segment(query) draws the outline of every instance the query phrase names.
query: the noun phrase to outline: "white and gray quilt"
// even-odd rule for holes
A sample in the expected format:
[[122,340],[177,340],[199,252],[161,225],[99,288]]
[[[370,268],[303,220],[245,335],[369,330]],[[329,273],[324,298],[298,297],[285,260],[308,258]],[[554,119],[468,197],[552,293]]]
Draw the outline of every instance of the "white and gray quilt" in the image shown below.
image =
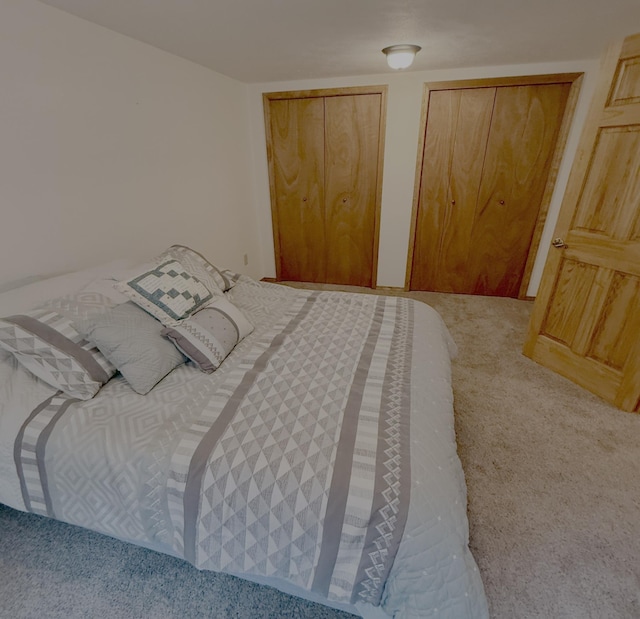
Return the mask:
[[[379,616],[378,606],[390,617],[486,618],[488,614],[479,572],[469,550],[464,477],[456,451],[449,363],[454,346],[438,314],[426,305],[399,297],[304,291],[242,279],[227,295],[257,327],[211,376],[187,364],[176,369],[145,396],[135,394],[118,374],[90,401],[73,400],[30,376],[7,356],[0,357],[0,502],[84,527],[183,558],[199,568],[241,575],[369,616]],[[81,316],[87,308],[69,303],[63,310]]]

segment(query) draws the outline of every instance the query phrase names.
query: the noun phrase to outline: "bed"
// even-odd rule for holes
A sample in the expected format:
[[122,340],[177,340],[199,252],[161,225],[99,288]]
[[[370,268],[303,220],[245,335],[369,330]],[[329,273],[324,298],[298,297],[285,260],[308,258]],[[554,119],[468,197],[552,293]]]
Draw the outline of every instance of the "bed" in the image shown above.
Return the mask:
[[[40,514],[185,559],[199,569],[225,572],[371,619],[417,617],[485,618],[489,615],[478,568],[469,549],[465,478],[456,451],[450,366],[456,348],[440,316],[425,304],[400,297],[295,289],[219,270],[191,249],[176,245],[143,267],[124,261],[27,285],[0,295],[0,431],[0,502],[18,510]],[[100,329],[126,308],[129,327],[117,327],[129,346],[145,329],[151,295],[139,300],[134,316],[131,293],[122,286],[141,279],[136,274],[158,266],[167,255],[185,268],[191,283],[203,283],[197,294],[186,294],[200,309],[157,322],[153,347],[144,341],[142,357],[161,340],[175,352],[155,352],[149,362],[160,382],[140,386],[140,364],[126,365],[100,338]],[[54,378],[74,376],[65,392],[40,365],[33,368],[33,324],[58,338],[60,333],[87,352],[108,356],[89,381],[56,352]],[[186,324],[214,302],[222,313],[239,311],[232,330],[235,340],[208,367],[184,338],[202,347],[203,335]],[[100,369],[105,370],[94,393],[84,391]],[[167,356],[177,359],[157,370]]]

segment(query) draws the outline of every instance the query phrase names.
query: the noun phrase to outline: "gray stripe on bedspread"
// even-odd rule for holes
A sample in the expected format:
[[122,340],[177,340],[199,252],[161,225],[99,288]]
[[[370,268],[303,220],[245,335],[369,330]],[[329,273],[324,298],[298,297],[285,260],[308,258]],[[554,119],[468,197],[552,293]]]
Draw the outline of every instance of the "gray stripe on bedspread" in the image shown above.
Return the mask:
[[47,514],[49,516],[55,518],[51,497],[48,484],[48,479],[46,469],[45,455],[47,442],[56,424],[61,417],[72,403],[81,401],[78,399],[69,398],[62,402],[57,411],[41,433],[38,438],[36,445],[36,457]]
[[269,360],[282,344],[286,336],[293,332],[309,311],[319,293],[315,292],[310,295],[301,309],[272,340],[269,346],[256,360],[252,369],[246,373],[216,420],[199,443],[191,459],[185,487],[183,500],[184,510],[184,558],[195,565],[196,562],[196,533],[199,510],[202,481],[209,458],[217,443],[228,426],[250,388],[258,376],[265,368]]
[[383,388],[383,398],[379,420],[378,440],[374,500],[360,565],[358,569],[351,602],[364,601],[376,606],[380,604],[383,589],[398,550],[404,531],[408,515],[411,480],[410,453],[410,383],[408,371],[411,365],[414,317],[414,303],[406,302],[406,319],[396,321]]
[[48,485],[45,459],[47,442],[56,424],[71,404],[81,400],[74,398],[69,398],[58,392],[38,405],[21,427],[14,444],[14,459],[20,483],[25,509],[30,512],[55,517]]
[[[55,394],[48,398],[35,408],[21,427],[17,435],[14,445],[14,460],[17,473],[19,478],[22,495],[26,510],[30,512],[32,511],[31,501],[28,490],[25,477],[23,457],[24,439],[24,435],[27,427],[36,416],[45,408],[50,404],[54,397],[59,394]],[[33,461],[30,458],[30,465]]]
[[380,297],[377,301],[372,323],[358,363],[345,408],[327,504],[327,509],[324,520],[321,547],[311,590],[328,597],[329,590],[339,548],[349,492],[354,448],[359,415],[366,382],[378,337],[381,329],[386,301],[386,297]]

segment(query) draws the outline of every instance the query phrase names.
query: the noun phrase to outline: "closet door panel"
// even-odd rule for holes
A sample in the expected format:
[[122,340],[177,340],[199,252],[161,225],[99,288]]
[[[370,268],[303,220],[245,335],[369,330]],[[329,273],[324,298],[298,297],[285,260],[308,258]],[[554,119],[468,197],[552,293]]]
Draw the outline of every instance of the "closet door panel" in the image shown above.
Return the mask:
[[334,96],[325,98],[325,222],[326,244],[326,283],[366,286],[372,285],[378,180],[378,164],[382,97],[379,93],[348,96]]
[[448,224],[450,196],[449,189],[449,172],[459,115],[460,99],[460,91],[438,91],[430,94],[428,112],[429,122],[426,129],[421,175],[412,272],[410,288],[414,290],[431,290],[442,291],[441,272],[442,253],[441,232]]
[[541,76],[494,78],[425,84],[423,104],[423,128],[414,196],[414,208],[406,284],[408,289],[518,297],[525,293],[551,197],[582,74],[555,74]]
[[324,192],[324,98],[273,100],[270,104],[270,124],[273,167],[273,189],[275,193],[277,207],[275,213],[277,218],[276,259],[279,263],[279,277],[284,280],[325,282],[325,263],[322,257],[325,251]]
[[492,122],[488,140],[476,215],[468,251],[473,258],[469,263],[469,293],[514,297],[518,296],[532,239],[571,85],[567,83],[503,87],[497,89]]
[[495,93],[495,88],[433,91],[430,96],[428,113],[429,121],[426,131],[411,288],[448,292],[461,292],[467,288],[468,249],[476,207],[486,144]]

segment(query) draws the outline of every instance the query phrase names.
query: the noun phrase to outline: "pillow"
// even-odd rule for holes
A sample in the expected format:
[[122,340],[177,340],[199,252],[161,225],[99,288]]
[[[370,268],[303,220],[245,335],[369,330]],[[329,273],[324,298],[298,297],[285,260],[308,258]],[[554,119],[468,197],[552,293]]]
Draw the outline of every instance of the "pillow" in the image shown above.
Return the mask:
[[104,277],[95,279],[86,285],[74,295],[80,299],[88,299],[92,294],[96,297],[101,296],[109,300],[112,307],[118,305],[128,302],[129,298],[114,287],[119,279],[127,279],[129,274],[136,271],[129,271],[116,278],[114,277]]
[[154,318],[131,302],[127,302],[104,313],[76,322],[77,329],[86,334],[87,339],[96,345],[108,360],[118,369],[135,392],[145,395],[172,370],[186,361],[182,354],[168,341],[161,336],[163,325]]
[[235,286],[238,282],[241,276],[241,274],[232,271],[227,269],[224,269],[220,271],[221,276],[224,278],[226,285],[224,292],[226,292]]
[[241,311],[225,298],[215,300],[203,309],[191,315],[188,319],[173,327],[163,329],[162,334],[170,339],[180,351],[184,354],[203,372],[210,373],[217,369],[225,358],[241,340],[253,331],[253,325],[249,322]]
[[124,294],[164,324],[171,325],[186,318],[192,313],[205,305],[214,298],[214,294],[195,276],[190,273],[180,262],[171,259],[148,265],[130,279],[115,283],[116,289]]
[[63,275],[48,278],[41,281],[20,287],[0,294],[0,316],[12,315],[31,310],[51,298],[76,292],[98,277],[114,277],[118,279],[124,278],[127,270],[135,266],[135,262],[128,259],[119,259],[103,265]]
[[29,371],[53,387],[61,390],[68,396],[85,400],[92,398],[100,388],[105,383],[115,374],[116,369],[93,344],[89,343],[76,329],[69,318],[50,310],[42,309],[0,319],[0,347],[12,353],[18,362]]
[[173,245],[159,256],[157,259],[163,261],[170,259],[176,260],[185,266],[187,270],[203,282],[213,292],[216,288],[224,292],[232,288],[237,282],[240,275],[227,270],[220,270],[204,258],[201,254],[190,248],[182,245]]
[[[120,304],[128,302],[128,297],[117,291],[113,287],[116,282],[112,280],[97,280],[77,292],[50,299],[33,309],[48,309],[68,318],[75,324],[76,320],[88,318],[93,315],[102,313]],[[109,282],[112,288],[109,289]]]

